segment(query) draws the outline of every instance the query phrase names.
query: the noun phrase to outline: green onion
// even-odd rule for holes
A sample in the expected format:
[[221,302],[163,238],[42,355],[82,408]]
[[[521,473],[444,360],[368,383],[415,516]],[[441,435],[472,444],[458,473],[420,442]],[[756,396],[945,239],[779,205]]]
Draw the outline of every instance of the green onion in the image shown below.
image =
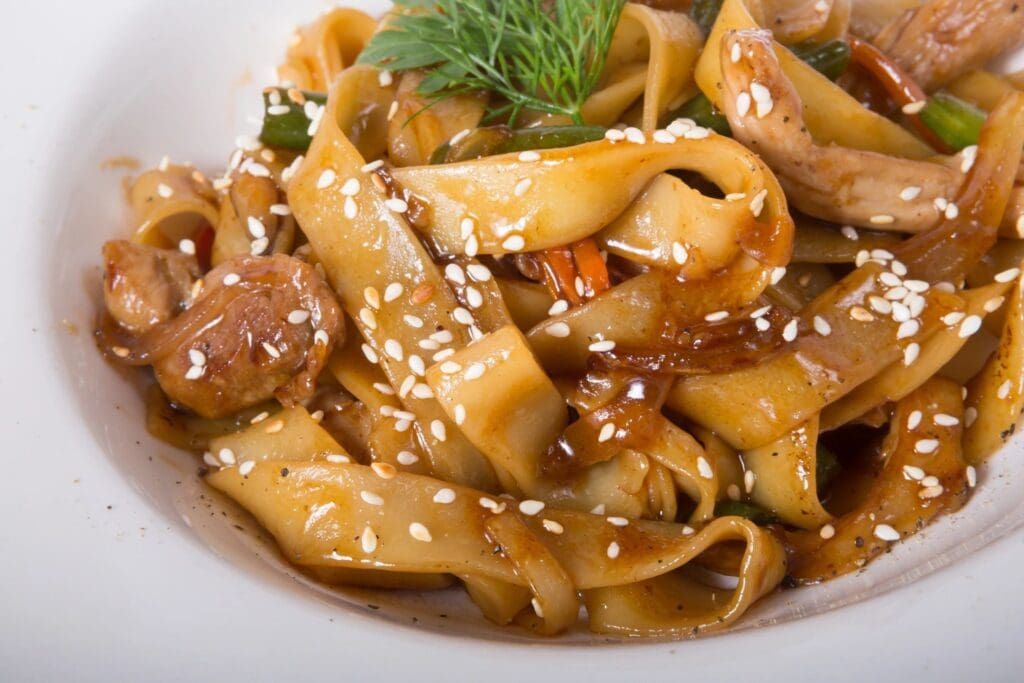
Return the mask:
[[918,115],[921,121],[945,143],[955,150],[958,151],[968,146],[977,144],[981,128],[987,117],[985,112],[962,100],[946,93],[940,93],[930,97],[927,103]]
[[766,525],[778,522],[778,520],[772,513],[760,507],[745,502],[729,500],[717,501],[714,511],[715,517],[732,516],[738,516],[749,520],[759,525]]
[[816,471],[817,491],[819,498],[824,495],[828,487],[835,479],[841,470],[841,466],[835,454],[828,448],[819,442],[816,451]]
[[[313,140],[308,131],[312,120],[307,117],[303,106],[296,103],[290,98],[285,88],[267,88],[264,93],[264,117],[263,126],[259,138],[263,144],[271,147],[301,151],[306,151]],[[320,106],[326,104],[327,96],[322,93],[308,92],[302,91],[304,98]]]
[[447,142],[438,147],[430,158],[430,164],[450,163],[501,154],[541,149],[548,149],[573,146],[603,138],[606,131],[604,127],[571,125],[517,129],[500,126],[478,128],[462,138],[454,146]]
[[790,46],[789,49],[800,59],[825,76],[834,81],[844,73],[849,63],[851,51],[848,42],[841,40],[831,40],[824,43],[817,44],[806,41]]
[[698,25],[706,36],[709,33],[717,18],[723,4],[723,0],[694,0],[690,9],[690,16]]

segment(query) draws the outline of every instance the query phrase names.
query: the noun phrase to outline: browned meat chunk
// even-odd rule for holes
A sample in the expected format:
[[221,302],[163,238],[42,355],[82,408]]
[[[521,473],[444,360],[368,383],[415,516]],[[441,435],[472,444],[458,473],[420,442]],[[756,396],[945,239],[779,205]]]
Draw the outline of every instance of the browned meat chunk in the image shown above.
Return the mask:
[[142,333],[160,323],[170,320],[184,309],[190,297],[190,289],[195,278],[199,278],[199,269],[195,257],[176,251],[167,250],[122,240],[107,242],[103,248],[104,270],[104,295],[107,311],[125,329],[135,333]]
[[1000,54],[1024,42],[1024,4],[1019,0],[932,0],[915,9],[907,10],[882,29],[874,41],[877,47],[891,57],[927,91],[937,89],[963,73],[982,66]]

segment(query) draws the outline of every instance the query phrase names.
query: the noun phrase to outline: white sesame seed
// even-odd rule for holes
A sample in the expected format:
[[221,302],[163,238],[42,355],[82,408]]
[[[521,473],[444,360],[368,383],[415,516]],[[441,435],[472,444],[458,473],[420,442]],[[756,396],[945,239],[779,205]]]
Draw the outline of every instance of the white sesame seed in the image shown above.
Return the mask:
[[939,444],[938,439],[920,439],[915,444],[915,452],[922,454],[929,454],[934,452],[938,448]]
[[247,227],[248,231],[253,237],[258,239],[266,236],[266,229],[264,224],[256,217],[250,215],[247,219]]
[[397,299],[402,295],[404,288],[400,283],[394,282],[386,286],[384,293],[384,302],[389,303]]
[[380,159],[373,161],[368,163],[361,167],[361,172],[370,173],[376,171],[384,166],[384,161]]
[[760,318],[767,314],[771,310],[772,306],[771,305],[767,305],[759,308],[750,313],[750,318]]
[[379,363],[379,357],[376,351],[371,347],[367,344],[363,343],[361,347],[363,353],[366,358],[370,363],[375,364]]
[[192,365],[202,367],[206,365],[207,359],[205,353],[198,349],[188,349],[188,356]]
[[771,327],[770,323],[767,319],[763,318],[756,318],[755,321],[755,326],[757,330],[762,332],[767,331]]
[[871,308],[875,311],[881,314],[886,315],[890,314],[892,310],[892,304],[887,300],[881,297],[873,295],[869,297],[868,302]]
[[[400,451],[396,457],[398,463],[404,466],[409,466],[415,464],[420,459],[417,455],[409,451]],[[435,496],[435,502],[436,500],[436,494]]]
[[681,243],[677,241],[674,241],[671,246],[672,252],[672,260],[678,265],[684,265],[688,258],[688,252],[685,246]]
[[716,322],[724,320],[729,317],[729,313],[726,311],[717,311],[704,316],[705,321],[712,322]]
[[378,541],[377,535],[371,527],[367,526],[363,531],[360,538],[362,550],[367,554],[372,553],[376,550]]
[[756,474],[753,470],[745,470],[743,479],[744,483],[744,489],[747,494],[750,494],[753,490],[757,479]]
[[835,536],[835,529],[833,525],[829,524],[826,524],[820,528],[819,533],[820,537],[826,540],[830,539]]
[[960,169],[962,173],[968,173],[973,166],[976,160],[978,149],[978,145],[970,145],[961,150],[962,159]]
[[322,190],[327,188],[334,184],[337,178],[337,175],[335,171],[331,169],[325,169],[318,178],[317,184],[317,188]]
[[376,475],[381,478],[387,480],[393,479],[396,476],[397,472],[396,468],[391,464],[383,462],[373,462],[370,466]]
[[885,214],[878,214],[880,215],[875,215],[870,218],[870,223],[877,225],[888,225],[894,223],[895,220],[893,216]]
[[[425,399],[434,398],[433,390],[426,383],[419,382],[414,385],[411,390],[412,396],[419,399]],[[407,377],[406,380],[407,381],[412,377]]]
[[464,249],[466,256],[473,257],[477,255],[479,248],[479,241],[475,235],[472,235],[466,240]]
[[928,282],[920,280],[910,279],[903,281],[903,286],[911,292],[916,293],[922,293],[927,291],[930,287]]
[[475,321],[470,311],[462,307],[456,307],[453,312],[453,317],[455,321],[463,325],[472,325]]
[[514,189],[514,193],[516,197],[523,197],[532,185],[532,179],[526,178],[519,181],[516,185]]
[[160,197],[165,198],[169,198],[173,196],[174,192],[172,188],[164,183],[160,183],[157,188],[157,192]]
[[483,306],[484,302],[483,295],[476,287],[468,286],[465,291],[466,300],[469,306],[474,309],[477,309]]
[[959,209],[957,205],[951,202],[947,206],[944,212],[945,218],[952,220],[958,217],[959,213]]
[[481,362],[473,362],[466,370],[464,377],[465,379],[470,381],[478,379],[483,376],[486,370],[486,366]]
[[234,452],[229,448],[223,448],[219,450],[218,455],[219,460],[225,465],[234,465],[236,462],[236,458]]
[[997,397],[1001,400],[1005,400],[1009,396],[1012,386],[1011,380],[1006,380],[997,388]]
[[479,282],[485,282],[491,280],[492,276],[491,270],[482,264],[477,263],[473,263],[466,266],[466,272],[472,280]]
[[937,476],[925,476],[921,481],[921,485],[928,488],[935,487],[940,485],[940,481]]
[[355,218],[358,214],[358,206],[352,197],[346,197],[345,200],[343,209],[345,217],[351,220]]
[[750,209],[755,218],[760,216],[763,211],[764,203],[768,193],[768,189],[762,189],[755,195],[750,204]]
[[899,195],[902,200],[907,202],[912,201],[920,195],[922,188],[918,186],[907,186],[902,189]]
[[548,315],[553,316],[558,315],[565,312],[569,309],[569,305],[568,301],[561,299],[555,301],[553,305],[548,309]]
[[287,322],[291,324],[298,325],[303,324],[309,320],[310,316],[310,312],[303,309],[295,309],[290,312],[287,317]]
[[541,603],[539,601],[536,597],[531,598],[531,605],[535,613],[538,617],[542,619],[544,618],[544,614]]
[[403,317],[403,321],[410,327],[415,329],[419,329],[423,327],[424,323],[422,319],[416,316],[409,314],[405,314]]
[[849,240],[854,241],[859,241],[859,235],[855,229],[851,226],[843,226],[840,231],[843,236]]
[[929,499],[938,497],[944,492],[944,488],[940,485],[923,488],[918,494],[919,498],[924,499]]
[[608,140],[614,143],[625,139],[625,134],[620,130],[614,128],[607,130],[604,137]]
[[433,420],[430,425],[430,430],[435,439],[442,442],[446,441],[446,428],[443,422],[439,420]]
[[404,357],[404,352],[400,342],[394,339],[387,339],[384,344],[384,350],[387,355],[397,361],[402,361]]
[[222,281],[224,285],[228,286],[232,286],[239,283],[241,279],[239,275],[235,273],[229,273],[225,275]]
[[970,406],[965,409],[964,417],[964,421],[965,427],[969,428],[973,425],[977,418],[978,414],[977,408]]
[[549,325],[546,329],[547,334],[557,338],[564,338],[570,335],[571,331],[568,325],[564,322],[559,321]]
[[518,160],[526,163],[539,161],[541,158],[540,154],[535,151],[530,150],[519,153]]
[[911,342],[904,350],[904,355],[903,360],[904,366],[910,366],[917,360],[920,354],[921,346],[916,342]]
[[780,266],[773,268],[770,278],[770,284],[774,285],[777,284],[784,278],[787,271],[785,267]]
[[397,113],[399,108],[399,104],[397,99],[391,102],[387,116],[387,120],[389,121],[393,120]]
[[901,537],[898,531],[895,530],[892,526],[885,524],[880,524],[875,527],[873,532],[875,537],[881,540],[889,542],[898,541]]
[[417,541],[426,542],[432,542],[432,537],[426,526],[418,522],[414,522],[409,525],[408,531],[411,537]]
[[905,323],[911,319],[911,313],[909,307],[901,302],[895,300],[892,304],[892,309],[891,318],[896,322]]
[[934,415],[933,420],[936,425],[947,427],[959,425],[959,419],[951,415],[941,413]]
[[406,213],[409,209],[408,203],[404,200],[400,198],[388,198],[384,203],[387,208],[392,211],[399,214]]
[[787,323],[783,330],[783,339],[788,342],[791,342],[797,338],[798,334],[798,321],[794,318]]
[[641,130],[635,127],[627,127],[623,132],[627,141],[636,144],[646,144],[646,138]]
[[725,195],[725,200],[731,202],[738,201],[742,200],[746,198],[746,193],[742,192],[733,192]]
[[897,275],[901,277],[906,276],[908,271],[906,266],[901,262],[897,260],[894,260],[889,264],[892,271]]
[[361,499],[366,503],[370,505],[379,506],[383,505],[384,501],[382,497],[375,493],[365,490],[360,492]]
[[408,362],[410,369],[415,376],[424,376],[426,370],[424,360],[418,355],[412,353],[409,357]]
[[615,436],[617,429],[616,425],[612,422],[603,423],[598,435],[598,442],[601,443],[607,442]]
[[909,415],[907,421],[907,429],[912,430],[916,429],[920,424],[922,420],[923,416],[922,412],[919,410],[913,410]]
[[179,241],[178,247],[181,252],[187,255],[196,255],[196,247],[194,241],[186,238]]
[[262,345],[263,350],[271,357],[278,360],[281,356],[280,350],[276,347],[267,342],[263,342]]
[[359,310],[359,319],[365,326],[371,330],[377,330],[377,323],[375,313],[369,308],[365,307]]
[[985,302],[983,306],[984,310],[988,313],[992,313],[998,310],[1002,306],[1005,301],[1005,296],[998,296],[990,299]]
[[203,366],[192,365],[185,373],[184,377],[186,380],[193,381],[197,380],[202,377],[205,373],[206,368]]
[[707,479],[711,479],[715,476],[713,470],[709,462],[702,456],[698,456],[697,461],[697,465],[698,471],[701,477]]
[[1002,271],[994,276],[994,281],[1001,283],[1007,283],[1016,279],[1020,276],[1021,272],[1020,268],[1015,267]]
[[207,465],[211,467],[217,467],[219,468],[222,464],[208,451],[203,454],[203,462]]
[[912,337],[918,333],[920,329],[920,324],[917,320],[911,319],[900,324],[897,333],[897,339],[903,339]]
[[904,465],[902,470],[906,478],[915,481],[921,481],[925,476],[924,470],[918,467],[910,465]]
[[613,541],[609,545],[607,549],[607,556],[611,559],[615,559],[619,556],[620,552],[620,547],[617,542]]
[[525,239],[520,235],[513,235],[502,241],[502,248],[508,251],[514,252],[521,251],[525,246]]
[[542,520],[542,525],[545,530],[551,533],[558,535],[562,534],[564,531],[564,527],[559,523],[553,520],[546,519]]
[[813,326],[816,332],[822,336],[829,336],[832,331],[831,327],[827,320],[821,317],[816,315],[813,320]]
[[964,320],[960,327],[958,335],[961,338],[967,338],[978,332],[981,328],[982,320],[979,315],[971,315],[964,319]]
[[606,518],[606,521],[614,526],[619,527],[624,527],[628,526],[629,522],[628,518],[617,516],[611,516]]
[[752,99],[749,93],[745,91],[741,91],[737,96],[736,101],[736,112],[739,117],[744,117],[749,113],[752,102]]
[[975,467],[968,465],[965,471],[966,481],[969,488],[974,488],[977,484],[977,471]]
[[904,114],[909,115],[914,115],[919,113],[923,110],[927,103],[927,100],[918,100],[920,101],[913,102],[903,105],[901,109]]
[[589,351],[597,353],[611,352],[616,346],[616,342],[611,340],[600,340],[589,345]]
[[519,508],[520,512],[528,516],[533,516],[541,512],[545,507],[545,502],[534,500],[525,500],[519,503]]
[[730,59],[732,63],[738,63],[741,58],[741,49],[739,43],[734,43],[730,50]]
[[678,139],[668,131],[666,130],[657,130],[652,134],[652,139],[659,144],[674,144]]

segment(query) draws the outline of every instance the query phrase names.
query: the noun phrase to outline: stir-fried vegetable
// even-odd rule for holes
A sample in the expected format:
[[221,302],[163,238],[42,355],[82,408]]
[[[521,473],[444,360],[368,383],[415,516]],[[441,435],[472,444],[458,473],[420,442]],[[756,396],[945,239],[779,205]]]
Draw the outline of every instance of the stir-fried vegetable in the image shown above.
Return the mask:
[[952,95],[944,93],[937,93],[929,98],[927,103],[918,115],[923,123],[930,129],[947,145],[955,151],[978,143],[980,131],[986,119],[986,113],[971,104]]
[[312,119],[307,108],[307,102],[319,107],[326,103],[328,97],[324,94],[281,88],[267,88],[263,94],[265,112],[262,129],[259,138],[262,143],[268,146],[305,152],[312,140],[312,133],[311,129]]
[[570,125],[572,126],[555,126],[521,129],[515,129],[504,126],[497,126],[478,128],[465,135],[460,135],[455,142],[449,141],[438,147],[432,155],[430,160],[432,164],[449,163],[508,153],[531,150],[567,147],[602,139],[606,129],[598,126]]

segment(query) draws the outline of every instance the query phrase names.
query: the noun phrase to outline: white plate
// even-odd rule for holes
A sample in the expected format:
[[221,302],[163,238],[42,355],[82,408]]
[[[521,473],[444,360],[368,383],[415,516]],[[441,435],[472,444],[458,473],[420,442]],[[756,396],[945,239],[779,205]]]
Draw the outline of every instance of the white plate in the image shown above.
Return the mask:
[[611,678],[750,675],[847,680],[926,675],[942,679],[971,674],[994,680],[1018,674],[1024,592],[1017,576],[1024,561],[1022,482],[1024,449],[1019,439],[984,474],[978,493],[961,514],[942,520],[859,574],[819,587],[779,593],[752,610],[742,626],[787,622],[689,642],[591,646],[604,641],[582,633],[541,644],[487,626],[462,599],[327,593],[295,578],[252,533],[238,533],[194,477],[195,462],[145,435],[140,402],[128,379],[101,362],[90,337],[99,284],[99,246],[103,240],[128,231],[118,189],[122,172],[99,171],[100,160],[125,153],[153,165],[165,152],[212,170],[222,166],[236,134],[253,130],[245,116],[258,110],[258,91],[285,45],[289,28],[326,6],[317,0],[154,1],[24,2],[8,13],[9,36],[0,46],[4,68],[2,193],[9,256],[2,273],[8,321],[0,330],[0,395],[6,444],[0,494],[0,679],[150,680],[281,679],[308,675],[355,680],[369,677],[522,679]]

